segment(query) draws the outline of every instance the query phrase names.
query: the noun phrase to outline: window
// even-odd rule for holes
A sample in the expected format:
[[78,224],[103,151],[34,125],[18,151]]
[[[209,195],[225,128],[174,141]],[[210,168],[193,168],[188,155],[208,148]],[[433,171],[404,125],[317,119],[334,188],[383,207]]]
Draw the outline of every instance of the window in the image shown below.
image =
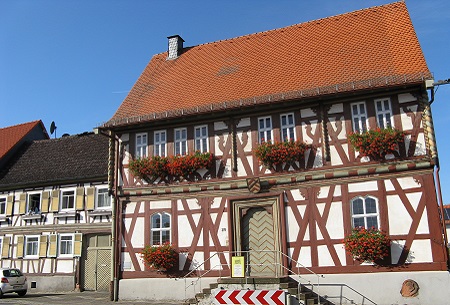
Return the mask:
[[366,132],[367,130],[367,120],[366,107],[364,102],[361,102],[357,103],[351,104],[352,119],[353,125],[353,131],[356,132]]
[[110,197],[108,193],[108,189],[106,188],[100,188],[102,189],[97,189],[96,204],[96,208],[110,208],[111,206]]
[[5,215],[6,213],[6,198],[0,198],[0,215]]
[[147,134],[145,133],[138,133],[140,134],[136,134],[136,158],[140,158],[148,156],[147,155]]
[[445,207],[447,208],[444,208],[444,220],[446,221],[450,221],[450,209],[449,207]]
[[175,129],[175,155],[186,155],[187,153],[187,129],[185,128],[178,128],[180,129]]
[[41,194],[39,193],[35,193],[33,194],[29,194],[28,197],[27,207],[26,210],[28,214],[35,214],[40,213],[41,199]]
[[258,137],[259,143],[272,141],[272,126],[271,117],[263,117],[258,119],[258,123],[259,139]]
[[38,256],[39,240],[39,236],[29,236],[25,237],[25,256]]
[[158,245],[163,244],[167,242],[171,242],[171,216],[167,213],[164,212],[160,213],[156,213],[151,216],[151,245]]
[[74,193],[76,193],[72,190],[70,191],[62,191],[61,210],[70,210],[74,209]]
[[375,100],[376,112],[377,118],[377,122],[379,127],[382,128],[392,127],[392,116],[390,99],[386,98],[387,99],[383,99]]
[[73,235],[71,234],[62,234],[60,235],[59,244],[59,255],[62,256],[69,256],[73,255]]
[[0,258],[4,257],[3,256],[3,237],[0,236]]
[[205,125],[203,126],[196,126],[195,129],[195,151],[198,151],[203,153],[208,151],[208,135],[207,126]]
[[353,227],[363,227],[367,229],[374,227],[374,228],[379,229],[379,221],[378,204],[376,198],[368,196],[366,197],[358,197],[353,199],[351,203],[352,215],[352,223]]
[[281,122],[281,137],[282,141],[295,141],[295,130],[294,115],[293,113],[289,113],[287,114],[283,114],[280,116]]
[[165,130],[161,130],[159,131],[155,131],[154,134],[154,155],[157,156],[165,157],[166,155],[166,132]]

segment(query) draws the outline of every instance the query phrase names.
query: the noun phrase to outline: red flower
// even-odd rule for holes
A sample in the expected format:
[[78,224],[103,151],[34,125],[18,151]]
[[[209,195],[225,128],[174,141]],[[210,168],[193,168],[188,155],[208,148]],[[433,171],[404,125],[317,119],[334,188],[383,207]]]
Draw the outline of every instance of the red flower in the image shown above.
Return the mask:
[[373,129],[363,133],[351,132],[348,135],[348,139],[351,145],[359,152],[361,156],[368,156],[375,160],[382,159],[388,154],[392,153],[397,150],[398,144],[404,141],[404,132],[389,127],[384,129],[379,128]]
[[140,254],[147,268],[160,270],[161,271],[167,271],[173,268],[176,264],[178,260],[178,254],[174,248],[170,243],[165,243],[162,245],[158,245],[152,246],[148,245],[144,248]]
[[282,164],[291,164],[304,158],[304,154],[306,150],[312,146],[308,145],[301,141],[292,141],[278,142],[273,143],[271,142],[263,142],[259,145],[258,145],[254,151],[255,155],[263,165],[269,168]]
[[345,250],[351,254],[354,259],[362,261],[369,261],[373,262],[384,258],[389,255],[390,240],[388,236],[383,232],[375,228],[367,229],[360,227],[352,229],[351,234],[345,237],[343,242],[345,246]]

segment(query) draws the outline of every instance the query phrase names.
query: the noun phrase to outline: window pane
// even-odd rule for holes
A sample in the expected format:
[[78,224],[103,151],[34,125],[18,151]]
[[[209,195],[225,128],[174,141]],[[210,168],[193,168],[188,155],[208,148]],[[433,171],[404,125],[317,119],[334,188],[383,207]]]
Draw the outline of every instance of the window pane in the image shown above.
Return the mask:
[[152,234],[152,243],[153,245],[157,245],[161,244],[160,237],[160,231],[153,231]]
[[170,226],[170,217],[169,215],[164,213],[162,217],[162,227],[165,228],[169,228]]
[[377,213],[376,207],[376,203],[374,199],[372,198],[366,198],[365,203],[366,201],[366,213]]
[[353,202],[353,208],[352,210],[353,214],[364,214],[363,202],[362,199],[355,199]]
[[390,100],[384,100],[384,104],[385,110],[390,110],[389,101]]
[[364,218],[353,218],[353,226],[354,228],[359,227],[365,227],[364,220]]
[[367,217],[367,228],[371,228],[373,227],[377,229],[378,229],[377,217],[375,216],[371,217]]
[[358,110],[357,105],[353,105],[352,108],[354,116],[355,115],[359,114],[358,113]]
[[6,199],[2,198],[0,198],[0,214],[5,214],[6,212]]
[[376,103],[377,107],[377,111],[382,111],[383,109],[382,108],[381,101],[377,101]]
[[154,214],[156,215],[153,215],[151,220],[152,226],[152,228],[160,228],[160,223],[161,225],[160,219],[160,215],[158,214]]
[[162,234],[162,238],[161,243],[166,243],[170,242],[170,231],[166,230],[167,231],[162,231],[161,234]]
[[358,105],[360,105],[360,114],[365,114],[365,105],[366,104],[362,103]]

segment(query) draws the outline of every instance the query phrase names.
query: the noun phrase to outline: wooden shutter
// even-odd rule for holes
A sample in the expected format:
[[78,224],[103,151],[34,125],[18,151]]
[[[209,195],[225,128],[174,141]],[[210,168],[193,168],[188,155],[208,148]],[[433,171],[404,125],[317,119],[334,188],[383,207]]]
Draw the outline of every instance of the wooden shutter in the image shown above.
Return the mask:
[[94,210],[95,206],[95,187],[91,187],[87,188],[87,202],[86,206],[87,210]]
[[26,212],[26,199],[27,195],[26,193],[22,193],[20,194],[19,209],[19,214],[25,214]]
[[59,210],[59,190],[53,190],[52,193],[52,198],[50,210],[52,212],[58,212]]
[[81,256],[82,248],[82,234],[80,233],[75,233],[74,236],[74,254],[72,254],[76,257],[80,257]]
[[58,242],[57,235],[55,234],[50,234],[48,240],[49,238],[49,246],[48,253],[48,257],[56,257],[57,255],[57,240]]
[[42,194],[42,201],[41,208],[41,212],[45,213],[48,212],[50,199],[50,192],[48,191],[44,191]]
[[41,235],[39,241],[39,257],[46,257],[47,251],[47,235]]
[[7,197],[6,214],[6,216],[12,216],[13,214],[13,208],[14,200],[14,196],[11,195]]
[[84,188],[82,187],[76,189],[76,196],[75,209],[78,210],[83,210],[84,208]]
[[18,237],[17,235],[17,241],[16,254],[17,258],[23,258],[24,254],[24,240],[25,240],[23,235],[19,235]]
[[9,256],[9,249],[10,245],[11,237],[8,237],[4,236],[3,239],[1,253],[1,258],[8,258]]

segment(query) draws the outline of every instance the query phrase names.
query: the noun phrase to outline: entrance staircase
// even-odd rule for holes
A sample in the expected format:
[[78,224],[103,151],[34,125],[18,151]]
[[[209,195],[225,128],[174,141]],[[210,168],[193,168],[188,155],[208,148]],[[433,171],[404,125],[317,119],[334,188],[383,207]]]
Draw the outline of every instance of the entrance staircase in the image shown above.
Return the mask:
[[185,305],[207,305],[214,304],[214,296],[216,291],[221,289],[230,290],[276,290],[280,289],[286,292],[286,305],[313,305],[317,304],[326,305],[333,305],[335,304],[320,296],[312,290],[315,287],[311,285],[311,289],[304,285],[299,283],[290,277],[270,278],[262,278],[248,277],[246,278],[219,278],[216,282],[209,284],[209,287],[203,288],[201,292],[197,293],[194,298],[189,299],[185,301]]

